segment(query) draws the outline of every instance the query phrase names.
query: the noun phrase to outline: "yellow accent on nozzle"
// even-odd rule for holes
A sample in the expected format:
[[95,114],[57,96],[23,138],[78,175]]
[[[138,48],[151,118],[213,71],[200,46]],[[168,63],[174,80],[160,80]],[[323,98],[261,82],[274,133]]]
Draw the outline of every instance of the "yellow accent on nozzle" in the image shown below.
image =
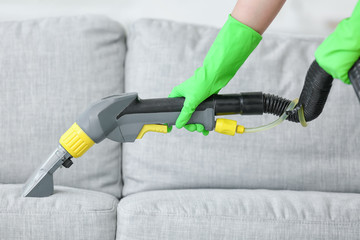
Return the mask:
[[75,158],[77,158],[83,155],[88,149],[94,145],[94,141],[76,124],[78,123],[74,123],[61,137],[59,141],[62,146],[67,151]]
[[167,125],[157,124],[145,124],[138,135],[136,139],[141,139],[144,135],[146,133],[150,131],[155,132],[163,133],[167,133],[168,132],[167,129],[168,129]]

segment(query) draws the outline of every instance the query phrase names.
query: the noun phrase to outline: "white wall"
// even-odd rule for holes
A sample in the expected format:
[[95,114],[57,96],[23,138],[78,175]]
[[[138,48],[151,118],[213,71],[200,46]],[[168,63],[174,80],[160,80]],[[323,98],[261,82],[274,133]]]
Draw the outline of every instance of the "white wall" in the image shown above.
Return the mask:
[[[103,14],[121,22],[127,24],[136,19],[145,17],[171,19],[178,21],[209,25],[221,27],[237,0],[0,0],[0,20],[11,20],[55,16],[83,14]],[[301,34],[327,35],[333,30],[339,20],[350,15],[357,0],[288,0],[278,16],[267,31],[276,31]]]

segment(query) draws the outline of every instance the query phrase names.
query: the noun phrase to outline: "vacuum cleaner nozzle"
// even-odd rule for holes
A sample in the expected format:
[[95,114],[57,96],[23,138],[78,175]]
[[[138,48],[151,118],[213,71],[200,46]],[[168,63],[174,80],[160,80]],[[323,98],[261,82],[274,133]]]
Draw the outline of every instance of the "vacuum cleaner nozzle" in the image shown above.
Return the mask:
[[22,197],[46,197],[52,195],[54,192],[53,174],[62,164],[66,167],[70,166],[72,162],[70,160],[72,156],[60,145],[58,147],[47,159],[40,167],[40,168],[35,171],[25,184],[23,190]]

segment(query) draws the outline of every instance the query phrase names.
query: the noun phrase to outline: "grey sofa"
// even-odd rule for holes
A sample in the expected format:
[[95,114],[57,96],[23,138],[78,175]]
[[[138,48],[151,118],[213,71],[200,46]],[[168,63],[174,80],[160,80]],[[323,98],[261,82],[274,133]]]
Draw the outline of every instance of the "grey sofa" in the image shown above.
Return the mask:
[[[174,86],[188,78],[201,63],[219,29],[160,20],[140,20],[130,26],[127,33],[119,23],[100,16],[80,16],[0,23],[0,151],[0,239],[95,239],[99,240],[132,239],[360,239],[360,162],[359,156],[360,130],[358,123],[360,106],[351,87],[336,80],[322,115],[306,128],[288,121],[267,132],[239,135],[232,137],[212,132],[207,137],[175,128],[170,134],[147,133],[141,140],[121,145],[107,139],[92,148],[69,169],[61,169],[55,173],[55,194],[47,198],[24,198],[20,197],[22,184],[36,168],[57,145],[60,137],[90,103],[109,95],[125,92],[138,92],[141,98],[166,97]],[[265,34],[263,40],[234,78],[220,93],[259,91],[276,94],[291,99],[299,96],[307,69],[313,59],[313,54],[322,39],[280,34]],[[251,127],[273,121],[275,116],[230,116],[241,124]]]

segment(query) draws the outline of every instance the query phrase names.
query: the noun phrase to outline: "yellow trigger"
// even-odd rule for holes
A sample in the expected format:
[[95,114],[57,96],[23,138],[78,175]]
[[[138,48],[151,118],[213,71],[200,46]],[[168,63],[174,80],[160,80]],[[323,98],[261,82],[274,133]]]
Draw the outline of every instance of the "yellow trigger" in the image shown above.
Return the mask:
[[136,139],[141,139],[144,135],[146,133],[151,131],[152,132],[167,133],[167,125],[157,124],[145,124],[142,128],[139,134]]

